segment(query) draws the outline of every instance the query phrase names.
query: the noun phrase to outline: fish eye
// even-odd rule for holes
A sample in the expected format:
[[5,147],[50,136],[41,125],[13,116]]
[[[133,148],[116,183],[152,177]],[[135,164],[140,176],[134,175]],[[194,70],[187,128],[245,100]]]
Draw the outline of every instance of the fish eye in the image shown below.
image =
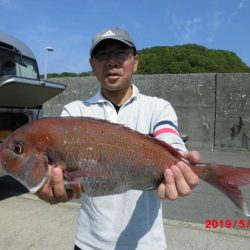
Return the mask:
[[22,154],[23,152],[23,147],[21,145],[17,144],[14,146],[14,152],[17,154]]

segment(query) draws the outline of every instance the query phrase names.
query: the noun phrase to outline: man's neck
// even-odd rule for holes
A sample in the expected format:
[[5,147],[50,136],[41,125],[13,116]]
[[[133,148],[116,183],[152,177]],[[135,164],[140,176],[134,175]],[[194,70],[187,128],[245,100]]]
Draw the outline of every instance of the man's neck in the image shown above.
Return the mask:
[[131,97],[133,93],[132,86],[129,86],[128,88],[117,91],[108,91],[104,89],[100,90],[102,91],[102,95],[108,100],[114,104],[117,104],[115,105],[119,106],[125,103]]

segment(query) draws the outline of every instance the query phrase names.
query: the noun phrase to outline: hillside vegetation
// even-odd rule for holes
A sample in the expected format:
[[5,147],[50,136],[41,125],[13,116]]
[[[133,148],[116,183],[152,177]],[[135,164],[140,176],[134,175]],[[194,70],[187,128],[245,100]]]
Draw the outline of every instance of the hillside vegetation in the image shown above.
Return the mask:
[[[206,47],[195,44],[184,44],[186,45],[170,46],[161,46],[144,49],[137,52],[140,57],[140,62],[137,74],[155,74],[198,73],[250,73],[250,68],[233,52],[222,50],[207,49]],[[79,73],[64,72],[60,74],[56,73],[49,73],[47,77],[77,77],[94,75],[91,71]]]
[[140,55],[140,64],[138,74],[153,74],[176,73],[235,73],[250,72],[250,68],[233,52],[222,50],[218,50],[208,49],[203,46],[195,44],[185,44],[187,45],[168,47],[155,47],[147,49],[143,49],[137,53]]

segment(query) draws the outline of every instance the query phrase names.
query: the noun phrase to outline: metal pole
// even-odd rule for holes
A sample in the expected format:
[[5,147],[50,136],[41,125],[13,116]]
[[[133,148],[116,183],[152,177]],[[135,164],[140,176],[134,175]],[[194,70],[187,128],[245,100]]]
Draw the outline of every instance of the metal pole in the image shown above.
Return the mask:
[[48,61],[48,51],[46,48],[45,53],[45,67],[44,78],[46,81],[47,77],[47,73]]
[[44,79],[46,80],[47,79],[48,65],[48,52],[51,52],[55,50],[51,47],[46,47],[45,54],[45,68]]

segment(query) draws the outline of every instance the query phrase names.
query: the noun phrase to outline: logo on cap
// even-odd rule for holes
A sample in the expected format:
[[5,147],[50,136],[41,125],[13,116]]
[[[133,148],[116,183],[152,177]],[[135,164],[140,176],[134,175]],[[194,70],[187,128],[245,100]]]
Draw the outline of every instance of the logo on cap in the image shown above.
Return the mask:
[[115,36],[116,34],[110,30],[106,31],[101,37],[103,38],[106,37]]

